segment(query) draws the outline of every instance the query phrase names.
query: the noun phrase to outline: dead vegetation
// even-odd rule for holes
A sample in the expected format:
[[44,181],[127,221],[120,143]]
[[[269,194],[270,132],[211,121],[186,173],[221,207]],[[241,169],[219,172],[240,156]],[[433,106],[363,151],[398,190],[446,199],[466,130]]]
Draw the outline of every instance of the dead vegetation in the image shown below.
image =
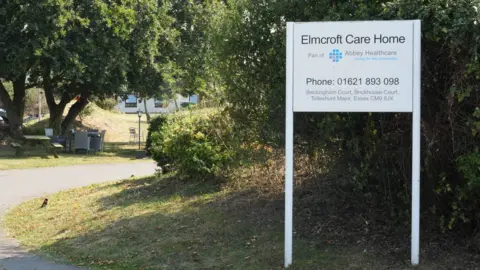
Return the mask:
[[[368,253],[372,255],[385,263],[385,267],[391,269],[403,269],[408,268],[410,257],[410,223],[403,218],[397,217],[387,204],[383,207],[379,206],[377,202],[370,200],[363,194],[354,193],[348,177],[342,168],[331,167],[333,161],[322,157],[313,159],[296,151],[295,158],[294,193],[294,236],[310,240],[313,245],[332,247],[339,250],[353,250]],[[445,235],[440,234],[438,228],[430,228],[424,225],[421,232],[421,260],[428,269],[477,269],[480,265],[480,258],[477,241],[459,231]],[[268,204],[270,209],[283,214],[284,208],[284,152],[279,151],[274,154],[263,164],[239,171],[233,176],[235,180],[226,184],[228,189],[243,190],[249,189],[247,201],[270,202],[261,204],[263,209]],[[425,215],[424,220],[430,217]]]

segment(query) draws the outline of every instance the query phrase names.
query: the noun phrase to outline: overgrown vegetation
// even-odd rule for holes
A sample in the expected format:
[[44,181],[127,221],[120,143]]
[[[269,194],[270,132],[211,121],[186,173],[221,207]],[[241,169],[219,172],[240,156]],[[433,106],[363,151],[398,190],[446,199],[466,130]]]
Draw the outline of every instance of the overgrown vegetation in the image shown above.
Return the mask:
[[[285,21],[368,20],[422,19],[422,201],[422,227],[441,228],[456,230],[467,229],[471,232],[480,227],[478,189],[470,182],[478,180],[477,154],[479,145],[480,63],[477,56],[480,52],[479,0],[464,0],[452,2],[432,1],[340,1],[293,2],[285,1],[265,1],[260,3],[240,0],[230,2],[221,9],[220,16],[213,20],[212,47],[216,55],[230,113],[239,133],[245,134],[244,138],[279,146],[283,145],[284,124],[285,60]],[[363,113],[297,113],[295,117],[295,141],[299,154],[308,154],[313,167],[319,167],[326,157],[334,157],[344,173],[340,177],[345,181],[347,190],[364,195],[365,199],[371,201],[376,209],[388,209],[388,218],[401,224],[409,218],[411,174],[411,118],[409,114],[379,113],[371,114]]]
[[179,113],[167,118],[163,124],[151,135],[153,158],[158,161],[159,166],[164,166],[166,162],[172,162],[180,174],[189,177],[203,180],[213,177],[219,178],[227,173],[230,165],[237,160],[237,155],[239,152],[236,147],[238,144],[235,140],[232,124],[228,116],[218,109],[209,109],[205,110],[190,110]]
[[[432,1],[345,1],[341,2],[321,1],[311,2],[232,0],[204,6],[214,12],[204,33],[209,51],[205,62],[218,76],[206,80],[207,84],[222,87],[229,119],[228,131],[248,145],[254,143],[280,148],[284,145],[285,49],[285,21],[389,20],[402,19],[422,19],[422,229],[440,232],[462,232],[474,233],[480,228],[478,187],[478,147],[480,143],[480,83],[480,63],[477,56],[480,52],[479,0],[464,0],[452,2]],[[370,222],[387,219],[389,226],[403,226],[410,218],[411,152],[411,115],[396,113],[296,113],[295,118],[295,134],[296,156],[307,155],[307,174],[311,176],[309,181],[322,181],[335,178],[335,186],[352,194],[361,194],[366,206],[376,210],[365,219]],[[171,145],[168,151],[183,151],[176,153],[175,165],[201,168],[204,158],[210,165],[223,144],[232,145],[229,151],[237,152],[241,145],[222,140],[213,140],[195,149],[199,141],[192,125],[187,124],[186,131],[177,139],[165,137],[183,146]],[[179,129],[175,121],[164,127],[165,131]],[[195,156],[202,157],[201,162],[192,160]],[[198,176],[198,171],[187,171]],[[202,126],[209,126],[204,122],[198,122]],[[306,169],[297,166],[297,171]]]
[[151,150],[152,144],[152,134],[155,132],[159,132],[162,126],[166,123],[167,119],[167,115],[160,115],[155,117],[149,122],[149,124],[147,134],[146,144],[145,151],[146,149],[146,154],[150,156],[152,154]]
[[95,102],[96,105],[101,108],[108,111],[113,111],[118,102],[116,99],[112,98],[106,98],[102,99],[96,99]]

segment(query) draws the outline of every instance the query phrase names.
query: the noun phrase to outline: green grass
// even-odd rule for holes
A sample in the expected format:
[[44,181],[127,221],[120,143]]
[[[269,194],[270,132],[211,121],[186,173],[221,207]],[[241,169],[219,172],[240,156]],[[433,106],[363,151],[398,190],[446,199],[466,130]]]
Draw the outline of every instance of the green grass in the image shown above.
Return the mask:
[[145,161],[143,160],[135,160],[135,153],[138,148],[138,145],[125,143],[111,143],[105,142],[105,151],[96,153],[94,156],[93,151],[87,155],[83,152],[79,152],[76,154],[64,153],[59,150],[59,158],[55,158],[51,155],[46,153],[44,149],[40,148],[38,149],[28,150],[21,156],[15,156],[14,150],[10,148],[6,148],[0,149],[0,170],[19,169],[62,166],[86,164],[109,163],[136,162]]
[[[138,144],[128,144],[130,139],[129,130],[130,126],[138,129],[138,117],[134,114],[125,114],[113,111],[107,111],[100,108],[92,103],[92,111],[90,115],[83,118],[82,121],[74,120],[74,127],[81,130],[92,129],[106,130],[105,137],[105,151],[97,153],[96,155],[90,154],[87,155],[82,152],[75,155],[60,152],[60,158],[56,159],[51,155],[47,155],[44,149],[35,149],[26,151],[22,157],[15,157],[13,149],[9,147],[9,141],[4,142],[0,141],[0,170],[33,168],[62,166],[86,164],[106,163],[141,162],[141,160],[135,160],[135,152],[138,148]],[[44,129],[49,126],[48,114],[40,121],[33,121],[26,123],[24,131],[25,135],[44,135]],[[142,140],[141,146],[143,150],[146,137],[148,124],[144,115],[141,122]],[[65,115],[69,110],[65,110]]]
[[[283,264],[283,204],[278,199],[261,197],[253,190],[234,190],[207,184],[184,183],[173,176],[153,177],[126,180],[65,191],[49,197],[49,204],[47,208],[40,209],[43,198],[28,201],[11,210],[4,219],[9,236],[17,239],[31,251],[52,258],[62,258],[66,261],[81,266],[89,266],[97,269],[281,269]],[[294,236],[294,269],[384,269],[388,265],[402,266],[394,269],[408,269],[404,261],[387,257],[379,258],[354,246],[343,247],[313,238]]]

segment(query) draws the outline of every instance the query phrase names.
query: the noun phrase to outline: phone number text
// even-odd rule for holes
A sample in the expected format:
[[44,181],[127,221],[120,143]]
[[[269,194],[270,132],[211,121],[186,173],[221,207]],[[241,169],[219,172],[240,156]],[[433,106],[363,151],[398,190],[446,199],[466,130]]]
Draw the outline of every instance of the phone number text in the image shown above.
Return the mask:
[[330,79],[326,79],[306,78],[306,84],[313,86],[336,85],[351,85],[355,86],[366,85],[391,85],[395,86],[400,84],[399,78],[395,77],[391,77],[381,78],[377,77],[357,78],[344,78]]

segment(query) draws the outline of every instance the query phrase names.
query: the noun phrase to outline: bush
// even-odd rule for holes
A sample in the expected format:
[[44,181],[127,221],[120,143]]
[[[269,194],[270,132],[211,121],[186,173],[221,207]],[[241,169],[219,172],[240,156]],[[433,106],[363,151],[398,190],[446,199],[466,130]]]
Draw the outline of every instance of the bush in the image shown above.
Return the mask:
[[44,136],[45,135],[45,131],[46,123],[40,122],[43,124],[36,124],[29,126],[24,127],[23,131],[24,131],[25,134],[34,135],[40,135]]
[[457,163],[457,167],[462,176],[462,182],[454,186],[449,183],[444,175],[441,176],[436,191],[437,195],[449,198],[447,206],[450,210],[447,215],[442,215],[440,225],[442,230],[452,230],[457,225],[465,224],[466,223],[477,227],[480,223],[480,216],[478,213],[478,209],[480,205],[480,153],[477,148],[474,152],[460,156],[456,161]]
[[81,122],[82,120],[83,122],[83,118],[86,117],[90,116],[93,112],[93,108],[92,104],[88,104],[86,107],[81,110],[78,116],[79,116]]
[[96,105],[101,108],[108,111],[112,111],[118,103],[118,102],[116,99],[112,98],[107,98],[105,99],[99,99],[95,101]]
[[145,151],[146,149],[146,154],[151,157],[152,137],[152,133],[160,131],[160,128],[164,125],[167,120],[167,116],[165,115],[162,115],[155,117],[150,121],[147,135],[146,146]]
[[203,180],[212,177],[218,177],[220,172],[229,167],[235,159],[236,155],[231,123],[230,119],[221,112],[217,110],[200,110],[175,114],[168,118],[165,124],[161,126],[160,130],[153,132],[152,137],[153,146],[152,151],[153,157],[161,167],[163,165],[162,161],[167,160],[171,161],[180,175]]

